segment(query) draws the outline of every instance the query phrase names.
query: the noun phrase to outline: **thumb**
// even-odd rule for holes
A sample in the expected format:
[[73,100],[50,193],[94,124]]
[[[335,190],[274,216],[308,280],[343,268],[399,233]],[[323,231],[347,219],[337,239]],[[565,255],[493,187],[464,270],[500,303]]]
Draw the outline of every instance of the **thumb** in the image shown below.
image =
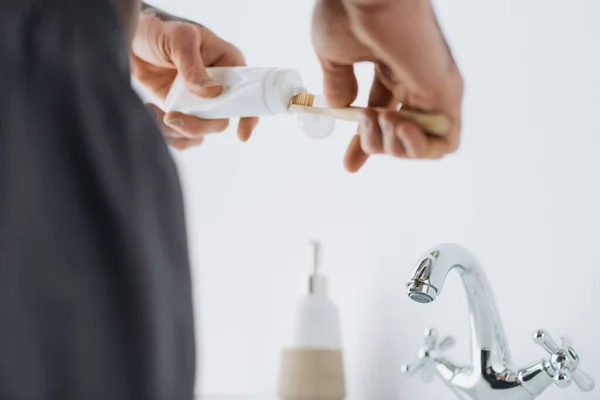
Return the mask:
[[191,24],[181,23],[173,26],[171,32],[166,35],[167,47],[170,59],[177,69],[178,73],[184,81],[189,91],[202,97],[217,97],[223,90],[222,86],[215,83],[207,73],[201,53],[202,39],[198,27]]
[[353,103],[357,96],[358,92],[358,85],[354,70],[353,65],[345,65],[321,59],[320,58],[324,81],[324,93],[328,103],[331,107],[338,108],[346,107]]

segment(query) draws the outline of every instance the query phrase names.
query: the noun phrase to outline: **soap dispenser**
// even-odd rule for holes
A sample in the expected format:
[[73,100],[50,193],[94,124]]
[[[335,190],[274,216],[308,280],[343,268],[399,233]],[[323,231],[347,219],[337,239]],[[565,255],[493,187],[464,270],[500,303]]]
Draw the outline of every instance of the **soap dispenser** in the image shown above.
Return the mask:
[[308,249],[309,263],[312,272],[308,280],[307,292],[299,301],[295,311],[292,337],[287,346],[281,351],[278,391],[280,400],[343,400],[346,396],[343,357],[341,346],[341,333],[338,309],[328,296],[327,289],[327,279],[320,271],[319,247],[317,242],[311,242]]

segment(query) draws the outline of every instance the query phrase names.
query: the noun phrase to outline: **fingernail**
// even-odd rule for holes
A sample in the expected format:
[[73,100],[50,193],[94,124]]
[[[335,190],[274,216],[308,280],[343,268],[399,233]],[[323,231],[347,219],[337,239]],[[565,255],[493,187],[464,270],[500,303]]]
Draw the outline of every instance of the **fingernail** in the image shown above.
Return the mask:
[[409,158],[417,158],[417,157],[416,153],[415,153],[411,143],[409,142],[404,142],[404,144],[407,154]]
[[182,121],[179,119],[170,119],[172,120],[167,120],[166,123],[169,126],[173,128],[181,128],[182,124]]
[[393,128],[391,123],[386,120],[384,120],[379,122],[380,124],[380,126],[384,134],[389,135],[393,135]]
[[362,114],[360,114],[359,117],[359,122],[361,131],[365,133],[368,132],[370,123],[369,120],[366,115]]
[[408,157],[411,158],[417,158],[417,154],[415,152],[413,144],[406,136],[401,133],[396,136],[400,139],[400,140],[404,146]]
[[251,136],[252,132],[240,131],[238,131],[238,139],[243,142],[247,142]]
[[201,82],[200,85],[204,87],[209,87],[220,86],[216,82],[211,79],[208,79]]

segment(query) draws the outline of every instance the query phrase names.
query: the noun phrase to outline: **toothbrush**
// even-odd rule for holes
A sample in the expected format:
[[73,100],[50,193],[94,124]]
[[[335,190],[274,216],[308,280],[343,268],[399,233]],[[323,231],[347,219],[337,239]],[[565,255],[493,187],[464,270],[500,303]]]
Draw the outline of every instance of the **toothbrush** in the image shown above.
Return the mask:
[[[300,93],[293,97],[288,108],[289,111],[294,114],[310,114],[329,117],[347,121],[358,122],[360,114],[368,108],[354,106],[336,109],[323,107],[314,107],[315,95],[308,93]],[[416,123],[427,133],[432,135],[441,136],[445,135],[449,130],[451,123],[450,118],[443,114],[435,113],[429,113],[402,109],[398,111],[401,116]],[[370,108],[377,111],[389,111],[388,109],[380,108]]]

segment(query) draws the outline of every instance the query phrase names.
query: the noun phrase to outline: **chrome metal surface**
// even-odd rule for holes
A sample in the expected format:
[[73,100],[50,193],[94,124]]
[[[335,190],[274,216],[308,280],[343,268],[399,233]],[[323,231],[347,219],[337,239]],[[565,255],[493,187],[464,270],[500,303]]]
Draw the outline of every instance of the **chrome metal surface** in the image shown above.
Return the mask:
[[442,355],[454,343],[453,339],[447,338],[438,343],[438,334],[433,330],[427,330],[424,344],[419,349],[417,362],[403,367],[403,372],[410,375],[419,372],[425,381],[430,381],[436,374],[462,400],[528,400],[535,399],[553,383],[562,388],[569,387],[573,380],[584,393],[593,390],[594,382],[592,378],[579,369],[579,358],[568,338],[563,338],[562,346],[558,346],[547,333],[541,330],[535,332],[534,341],[542,346],[550,355],[550,360],[543,360],[521,369],[516,369],[512,364],[505,337],[501,319],[488,281],[479,263],[467,249],[454,244],[442,244],[431,249],[419,260],[406,285],[409,298],[419,303],[431,303],[441,294],[447,274],[452,270],[459,272],[468,298],[471,326],[471,365],[459,367]]

